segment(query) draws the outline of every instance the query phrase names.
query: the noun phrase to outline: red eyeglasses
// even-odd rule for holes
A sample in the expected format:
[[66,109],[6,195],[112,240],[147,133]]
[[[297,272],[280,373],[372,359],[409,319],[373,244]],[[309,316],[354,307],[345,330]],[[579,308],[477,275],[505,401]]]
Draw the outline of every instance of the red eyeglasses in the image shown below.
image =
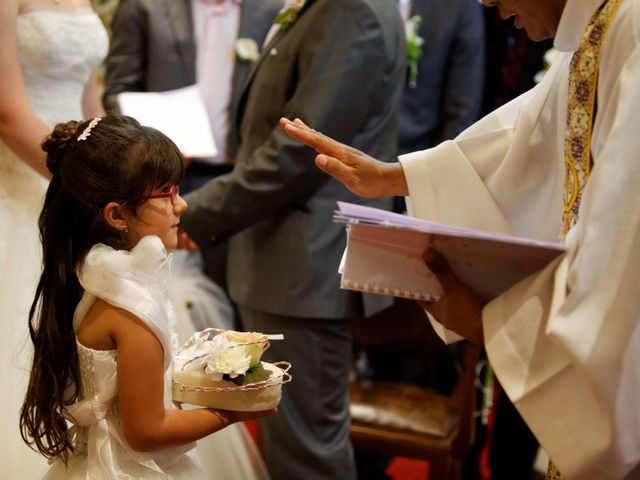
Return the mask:
[[176,205],[177,198],[179,195],[179,185],[172,185],[167,192],[156,194],[151,195],[145,198],[149,199],[170,198],[172,205]]

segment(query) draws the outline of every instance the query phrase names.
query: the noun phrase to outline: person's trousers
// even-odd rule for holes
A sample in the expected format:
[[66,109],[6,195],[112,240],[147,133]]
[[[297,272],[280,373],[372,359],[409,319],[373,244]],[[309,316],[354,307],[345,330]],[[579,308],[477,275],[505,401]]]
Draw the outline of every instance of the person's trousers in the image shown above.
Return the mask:
[[328,319],[298,318],[271,314],[239,306],[244,329],[269,334],[284,333],[284,340],[274,340],[262,359],[271,362],[284,360],[291,363],[293,380],[283,387],[283,394],[278,413],[262,419],[260,425],[267,466],[274,480],[356,479],[356,472],[353,451],[349,438],[350,426],[348,383],[351,355],[351,321],[347,319]]

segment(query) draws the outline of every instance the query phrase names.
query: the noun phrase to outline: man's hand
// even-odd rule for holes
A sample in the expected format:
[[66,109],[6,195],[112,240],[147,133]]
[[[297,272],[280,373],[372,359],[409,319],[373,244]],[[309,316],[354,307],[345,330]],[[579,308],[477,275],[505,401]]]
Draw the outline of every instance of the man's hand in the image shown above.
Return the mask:
[[436,252],[432,250],[427,250],[422,257],[429,268],[437,277],[443,288],[443,294],[439,300],[434,302],[419,302],[421,306],[446,328],[453,331],[479,345],[484,345],[484,338],[482,324],[482,313],[485,303],[473,290],[459,280],[442,257]]
[[193,252],[198,251],[199,247],[196,242],[191,239],[187,233],[180,229],[178,231],[178,239],[176,249],[180,249],[187,250]]
[[356,149],[336,141],[309,127],[299,119],[292,121],[282,117],[279,124],[288,135],[301,141],[317,151],[316,164],[321,170],[337,179],[356,195],[367,198],[376,198],[388,196],[399,196],[408,195],[408,189],[401,164],[397,163],[391,164],[379,161]]

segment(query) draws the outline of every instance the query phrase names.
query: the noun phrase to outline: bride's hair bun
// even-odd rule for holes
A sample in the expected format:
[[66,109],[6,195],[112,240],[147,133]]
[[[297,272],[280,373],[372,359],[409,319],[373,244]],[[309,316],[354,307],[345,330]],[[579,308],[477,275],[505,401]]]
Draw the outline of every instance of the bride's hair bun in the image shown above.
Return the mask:
[[60,163],[69,147],[69,143],[74,141],[78,126],[78,121],[69,121],[69,122],[57,124],[52,132],[44,140],[41,147],[47,154],[46,165],[50,172],[54,174],[58,171]]

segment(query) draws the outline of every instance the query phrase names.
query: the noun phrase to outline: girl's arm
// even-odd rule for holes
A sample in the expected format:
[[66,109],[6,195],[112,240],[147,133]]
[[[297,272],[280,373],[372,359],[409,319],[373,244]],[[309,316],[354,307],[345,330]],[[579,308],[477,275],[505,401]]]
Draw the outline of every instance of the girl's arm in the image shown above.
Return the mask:
[[17,32],[17,19],[19,11],[18,0],[3,0],[0,4],[0,59],[2,59],[2,68],[0,68],[0,118],[0,138],[17,154],[20,159],[46,178],[50,178],[50,174],[45,165],[45,153],[41,150],[40,145],[45,136],[49,133],[49,129],[41,119],[31,109],[27,95],[18,55]]
[[97,117],[101,117],[105,115],[105,111],[99,98],[98,77],[97,72],[94,71],[88,80],[83,91],[82,104],[84,118],[87,119]]
[[[217,411],[210,409],[181,410],[165,409],[164,402],[164,379],[163,348],[158,339],[144,323],[130,313],[101,302],[104,307],[97,315],[95,325],[104,325],[117,350],[119,404],[125,438],[132,448],[139,451],[150,451],[192,442],[219,430],[234,422],[247,420],[275,412],[275,409],[267,412],[241,412]],[[90,321],[87,330],[79,332],[80,342],[92,343],[98,347],[109,348],[108,344],[98,345],[91,338],[92,325]]]

